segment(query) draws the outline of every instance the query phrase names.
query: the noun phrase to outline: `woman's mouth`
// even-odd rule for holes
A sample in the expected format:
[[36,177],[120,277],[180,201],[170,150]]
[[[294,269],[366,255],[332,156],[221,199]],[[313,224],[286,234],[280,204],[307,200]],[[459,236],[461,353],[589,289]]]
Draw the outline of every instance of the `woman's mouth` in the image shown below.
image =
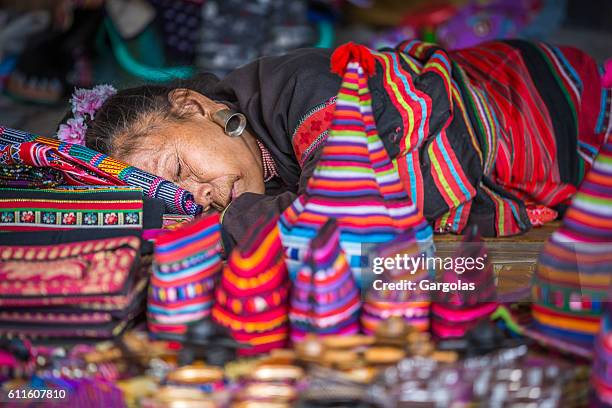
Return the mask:
[[237,197],[237,193],[236,184],[235,182],[232,186],[231,192],[230,197],[231,195],[231,199],[230,201],[235,199]]
[[239,178],[237,177],[228,180],[228,178],[224,177],[225,180],[218,180],[215,182],[211,183],[214,188],[213,199],[210,205],[213,208],[218,211],[223,211],[230,203],[234,199],[239,196],[239,189],[237,186]]
[[221,212],[223,211],[225,207],[215,202],[212,202],[210,206],[215,210],[219,212]]

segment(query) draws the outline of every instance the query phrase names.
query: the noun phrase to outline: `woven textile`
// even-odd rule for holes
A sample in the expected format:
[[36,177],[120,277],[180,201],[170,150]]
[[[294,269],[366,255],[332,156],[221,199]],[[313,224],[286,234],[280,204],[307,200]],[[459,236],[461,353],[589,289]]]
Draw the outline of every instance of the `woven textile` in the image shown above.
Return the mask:
[[[65,396],[59,403],[53,400],[39,405],[49,408],[66,407],[104,407],[125,408],[127,407],[124,394],[115,381],[104,378],[103,373],[97,373],[93,376],[86,374],[79,378],[71,378],[65,375],[59,376],[55,376],[50,373],[45,373],[42,375],[32,375],[24,385],[29,390],[34,390],[42,393],[45,389],[51,391],[56,395],[61,390],[65,390]],[[6,408],[18,408],[24,404],[16,398],[3,405]],[[66,360],[75,361],[75,359],[67,357]],[[106,370],[99,370],[103,372]]]
[[[0,247],[0,279],[3,283],[0,288],[0,304],[8,306],[26,304],[17,298],[32,299],[32,304],[51,304],[56,297],[97,295],[103,290],[107,293],[121,293],[132,271],[140,246],[140,238],[133,236],[44,246],[17,245],[13,246],[4,245]],[[61,282],[61,285],[56,285],[52,282]]]
[[361,302],[359,290],[339,243],[339,232],[333,219],[323,226],[316,237],[311,241],[310,248],[303,265],[299,270],[292,289],[290,314],[291,326],[291,338],[293,342],[301,341],[307,333],[316,333],[321,335],[334,334],[355,334],[359,332],[359,318]]
[[437,231],[462,233],[466,226],[478,224],[485,236],[507,236],[525,231],[531,227],[524,205],[541,204],[553,207],[570,199],[610,129],[610,91],[602,88],[596,62],[586,54],[570,47],[556,47],[541,43],[516,40],[489,42],[470,48],[448,52],[435,44],[409,40],[379,52],[370,52],[376,62],[376,74],[369,81],[370,89],[376,93],[376,119],[387,150],[396,163],[403,182],[411,197]]
[[143,310],[149,264],[141,258],[141,239],[127,230],[113,230],[113,237],[84,241],[82,231],[55,231],[36,233],[48,236],[45,239],[55,245],[31,245],[18,243],[37,240],[28,233],[14,233],[1,236],[0,257],[0,335],[21,336],[32,338],[111,338],[123,332]]
[[[432,331],[438,338],[446,338],[463,337],[469,329],[476,326],[481,319],[486,319],[497,309],[495,279],[492,262],[489,262],[485,244],[476,228],[472,228],[464,237],[454,257],[454,268],[449,268],[444,270],[440,281],[452,285],[474,284],[476,290],[464,289],[452,290],[446,293],[439,290],[432,306]],[[465,266],[465,260],[473,260],[469,268]]]
[[[386,319],[393,317],[401,317],[413,327],[421,331],[429,330],[430,324],[429,311],[431,302],[429,293],[420,289],[419,283],[424,280],[433,279],[434,271],[429,269],[423,264],[415,270],[394,268],[386,269],[368,285],[361,320],[363,331],[367,334],[374,334],[379,324]],[[413,229],[408,231],[390,242],[379,245],[376,249],[376,256],[383,259],[399,257],[418,258],[431,252],[432,247],[425,250],[416,242]],[[395,289],[383,285],[396,284],[407,281],[414,282],[414,290]]]
[[362,253],[362,244],[388,242],[410,227],[415,227],[418,241],[431,241],[432,230],[409,198],[400,180],[397,170],[391,162],[376,131],[371,108],[371,99],[363,69],[358,62],[350,62],[347,67],[338,96],[329,136],[323,149],[317,167],[308,183],[305,194],[299,197],[281,216],[280,226],[283,243],[287,250],[290,275],[295,276],[307,250],[310,240],[315,237],[319,228],[331,217],[336,218],[340,234],[340,243],[348,258],[349,264],[354,274],[358,275],[363,265],[367,265],[367,260]]
[[215,284],[221,270],[221,243],[219,215],[215,213],[160,235],[156,239],[153,269],[148,298],[148,323],[149,331],[163,337],[164,333],[175,334],[184,334],[188,324],[196,322],[210,315],[212,304]]
[[533,289],[534,303],[532,311],[536,330],[543,335],[553,338],[558,338],[590,349],[599,329],[602,310],[611,280],[612,250],[612,144],[606,143],[601,149],[590,171],[585,178],[567,211],[562,225],[548,240],[540,256],[533,281]]
[[612,406],[612,303],[607,303],[605,309],[601,324],[601,329],[595,341],[595,353],[592,371],[592,376],[591,381],[595,400],[601,404],[596,406]]
[[0,188],[0,231],[23,231],[86,228],[94,229],[103,228],[126,228],[143,229],[143,208],[142,189],[123,186],[65,190],[61,189],[6,189]]
[[250,348],[240,350],[241,355],[251,355],[265,352],[286,346],[289,333],[288,317],[289,281],[278,228],[278,217],[262,218],[250,228],[245,239],[232,252],[224,269],[221,280],[216,290],[212,316],[218,323],[230,329],[233,337],[241,343],[250,344]]
[[543,43],[511,40],[481,44],[475,48],[454,51],[449,54],[461,69],[466,85],[464,95],[468,105],[473,107],[474,128],[482,139],[481,146],[491,161],[491,178],[500,186],[525,202],[542,204],[553,208],[571,198],[597,152],[609,133],[609,111],[607,90],[601,86],[600,75],[595,60],[575,48],[554,46]]
[[0,187],[19,188],[52,188],[64,183],[63,176],[60,171],[47,167],[35,167],[19,164],[12,165],[0,165]]
[[166,205],[167,212],[194,215],[201,213],[202,207],[195,202],[192,194],[169,181],[141,170],[84,146],[71,144],[30,134],[22,131],[0,127],[0,164],[25,164],[37,167],[52,167],[63,172],[67,184],[76,185],[128,185],[142,188],[144,194],[150,197],[162,199]]

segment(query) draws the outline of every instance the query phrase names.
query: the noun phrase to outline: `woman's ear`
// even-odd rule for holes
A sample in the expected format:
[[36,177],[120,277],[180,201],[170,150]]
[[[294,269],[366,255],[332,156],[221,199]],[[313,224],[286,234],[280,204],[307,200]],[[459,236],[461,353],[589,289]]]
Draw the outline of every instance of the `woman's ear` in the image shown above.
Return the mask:
[[187,115],[191,116],[198,115],[211,119],[213,113],[221,109],[225,108],[225,105],[216,102],[196,91],[184,88],[177,88],[168,93],[168,100],[171,106],[172,111],[179,116],[183,116]]

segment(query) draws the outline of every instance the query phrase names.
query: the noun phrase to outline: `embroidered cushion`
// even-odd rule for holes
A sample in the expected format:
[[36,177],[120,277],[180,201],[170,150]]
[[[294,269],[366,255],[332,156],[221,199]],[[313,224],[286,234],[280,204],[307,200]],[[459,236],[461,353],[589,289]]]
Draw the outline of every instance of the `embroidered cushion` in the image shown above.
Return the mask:
[[61,171],[67,184],[74,185],[128,185],[141,188],[146,196],[158,198],[164,201],[167,212],[192,215],[196,215],[202,212],[202,207],[195,202],[192,194],[169,181],[151,174],[81,145],[65,143],[58,140],[38,136],[25,132],[0,126],[0,164],[23,164],[39,167],[51,167]]

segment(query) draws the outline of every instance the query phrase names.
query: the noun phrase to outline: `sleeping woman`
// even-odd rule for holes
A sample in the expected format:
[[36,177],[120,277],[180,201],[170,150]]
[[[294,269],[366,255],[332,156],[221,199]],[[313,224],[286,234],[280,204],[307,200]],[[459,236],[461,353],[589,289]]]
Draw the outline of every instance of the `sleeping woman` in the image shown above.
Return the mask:
[[611,131],[611,91],[603,86],[602,72],[593,59],[576,49],[516,40],[486,43],[473,48],[449,52],[431,44],[408,40],[397,47],[376,52],[349,43],[334,52],[322,49],[299,49],[282,56],[264,57],[238,69],[221,79],[206,74],[177,86],[145,85],[120,91],[108,98],[87,124],[85,145],[172,181],[192,192],[203,208],[220,210],[226,241],[231,245],[240,240],[249,226],[263,214],[283,211],[305,188],[322,150],[335,107],[335,97],[341,85],[341,72],[349,59],[358,58],[367,73],[377,130],[386,149],[395,162],[406,189],[436,231],[460,233],[469,225],[477,224],[485,236],[503,236],[524,232],[537,222],[538,208],[564,209],[604,140]]

